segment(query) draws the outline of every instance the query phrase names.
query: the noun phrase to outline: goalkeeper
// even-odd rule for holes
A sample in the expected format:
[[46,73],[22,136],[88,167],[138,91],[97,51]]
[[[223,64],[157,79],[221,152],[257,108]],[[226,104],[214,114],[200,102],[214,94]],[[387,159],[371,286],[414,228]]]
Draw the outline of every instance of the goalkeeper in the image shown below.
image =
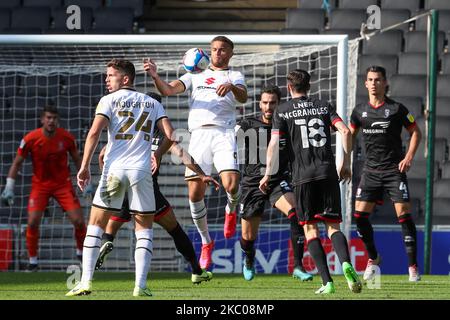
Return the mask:
[[14,188],[16,177],[26,157],[30,154],[33,166],[32,185],[28,203],[28,221],[26,233],[26,241],[29,257],[29,264],[26,271],[33,272],[38,270],[38,258],[39,226],[50,197],[54,197],[67,214],[75,229],[75,234],[77,249],[77,256],[81,261],[84,240],[86,233],[86,226],[80,204],[72,185],[68,163],[68,152],[76,165],[77,169],[80,169],[81,161],[74,137],[66,130],[58,127],[58,112],[54,106],[45,106],[40,117],[42,127],[29,132],[21,141],[17,154],[9,171],[6,186],[1,195],[2,203],[10,206],[14,204]]
[[[164,134],[155,128],[152,144],[152,173],[156,207],[154,221],[163,227],[174,240],[176,248],[191,265],[192,273],[191,279],[194,284],[198,284],[204,281],[209,281],[212,277],[212,273],[201,269],[198,261],[191,241],[185,232],[179,224],[172,209],[170,204],[160,191],[157,179],[159,172],[160,156],[155,156],[155,151],[158,150],[158,154],[162,156],[171,146],[171,142],[167,139],[165,139]],[[102,244],[99,257],[97,261],[95,269],[101,268],[107,255],[113,250],[113,243],[115,236],[122,225],[131,220],[128,199],[125,198],[121,211],[113,213],[108,222],[105,232],[102,237]],[[161,96],[156,93],[150,92],[146,94],[161,103]],[[103,165],[103,158],[107,147],[104,147],[99,156],[99,163],[102,168]]]
[[[254,246],[265,205],[267,201],[286,215],[290,221],[291,231],[291,240],[294,256],[294,264],[293,277],[305,281],[312,280],[312,276],[305,271],[302,264],[305,237],[303,229],[299,224],[295,206],[295,199],[290,183],[286,145],[286,139],[281,136],[279,145],[280,151],[280,159],[277,173],[270,178],[268,194],[262,193],[259,188],[259,181],[263,178],[266,168],[265,164],[258,157],[262,150],[267,148],[271,136],[270,132],[272,127],[272,115],[281,98],[281,91],[277,86],[263,87],[259,104],[261,112],[259,117],[242,119],[236,127],[240,138],[240,129],[245,132],[245,136],[252,136],[252,130],[257,140],[256,148],[252,148],[251,142],[245,144],[245,162],[242,181],[242,195],[240,205],[240,211],[242,230],[242,236],[240,242],[242,250],[245,255],[245,262],[243,268],[243,273],[245,280],[250,281],[255,277],[255,250]],[[266,131],[265,139],[262,131]]]

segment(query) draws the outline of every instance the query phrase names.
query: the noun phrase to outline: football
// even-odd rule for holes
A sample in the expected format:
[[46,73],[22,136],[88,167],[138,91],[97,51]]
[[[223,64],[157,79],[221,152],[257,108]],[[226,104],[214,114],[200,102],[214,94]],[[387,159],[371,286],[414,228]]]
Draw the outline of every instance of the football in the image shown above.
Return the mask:
[[209,57],[206,52],[201,49],[197,48],[191,48],[184,54],[183,61],[183,66],[186,71],[192,73],[196,73],[200,72],[204,70],[209,66],[210,61]]

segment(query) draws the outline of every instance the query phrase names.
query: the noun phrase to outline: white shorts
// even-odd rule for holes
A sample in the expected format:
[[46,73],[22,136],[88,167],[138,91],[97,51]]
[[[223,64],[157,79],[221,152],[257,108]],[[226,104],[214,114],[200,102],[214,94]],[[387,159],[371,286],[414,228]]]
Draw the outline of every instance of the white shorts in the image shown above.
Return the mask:
[[110,169],[109,172],[104,172],[101,177],[100,181],[93,200],[93,206],[113,211],[120,211],[125,197],[125,192],[127,192],[129,203],[130,213],[135,214],[155,214],[155,203],[152,177],[151,173],[142,170],[122,169]]
[[[203,127],[193,130],[191,134],[188,152],[200,166],[206,175],[210,175],[212,171],[212,166],[213,164],[219,174],[225,171],[234,171],[239,173],[237,154],[237,148],[236,137],[234,129],[227,129],[215,126],[211,126],[209,127]],[[185,179],[188,180],[198,177],[196,173],[187,168],[186,167]]]

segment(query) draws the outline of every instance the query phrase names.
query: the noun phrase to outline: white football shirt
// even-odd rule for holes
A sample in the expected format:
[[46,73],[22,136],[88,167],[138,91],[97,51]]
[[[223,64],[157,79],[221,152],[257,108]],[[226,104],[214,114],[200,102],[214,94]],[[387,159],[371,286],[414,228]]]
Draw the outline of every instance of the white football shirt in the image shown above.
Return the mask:
[[215,125],[229,129],[234,128],[236,121],[236,100],[231,90],[225,97],[221,97],[216,94],[216,90],[219,85],[230,82],[234,85],[240,85],[245,86],[245,79],[241,72],[229,70],[213,70],[209,68],[198,74],[188,73],[184,74],[179,80],[184,84],[186,90],[191,89],[190,104],[190,110],[188,120],[188,126],[190,131],[205,125]]
[[133,89],[121,89],[101,98],[96,110],[96,115],[101,115],[109,119],[108,134],[108,142],[104,159],[104,168],[105,172],[113,168],[124,169],[132,169],[143,170],[151,173],[151,146],[154,128],[158,120],[166,117],[164,108],[159,102],[145,94],[137,92]]

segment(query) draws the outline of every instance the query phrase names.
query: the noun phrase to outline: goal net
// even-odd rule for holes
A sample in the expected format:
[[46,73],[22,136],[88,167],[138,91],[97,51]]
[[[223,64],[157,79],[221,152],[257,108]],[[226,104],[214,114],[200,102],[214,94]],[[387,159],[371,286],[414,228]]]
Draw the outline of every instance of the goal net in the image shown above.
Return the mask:
[[[81,153],[86,135],[93,119],[97,102],[105,93],[104,75],[106,63],[113,58],[124,58],[132,61],[136,67],[135,88],[141,92],[157,91],[151,79],[143,70],[143,59],[149,57],[157,63],[159,75],[167,81],[175,80],[184,73],[181,63],[184,52],[191,47],[200,47],[209,51],[209,42],[214,36],[143,36],[133,37],[107,36],[103,38],[84,36],[33,36],[12,38],[7,36],[0,37],[2,48],[0,55],[0,152],[2,160],[0,164],[1,189],[3,190],[8,172],[23,136],[40,125],[39,116],[44,105],[51,104],[57,107],[60,117],[60,125],[74,135]],[[339,114],[346,120],[353,108],[355,95],[358,42],[347,41],[346,36],[229,36],[235,43],[235,54],[231,60],[231,67],[245,75],[249,98],[245,104],[235,106],[238,119],[258,114],[260,91],[263,86],[273,84],[281,88],[284,101],[289,98],[286,87],[286,76],[289,71],[298,68],[306,69],[312,74],[310,94],[337,105]],[[27,204],[31,186],[32,164],[28,158],[24,163],[16,181],[14,206],[10,207],[0,206],[0,270],[21,270],[28,262],[25,238],[27,218]],[[65,270],[68,265],[77,263],[72,225],[56,201],[51,199],[40,226],[39,265],[43,270]],[[282,273],[291,271],[292,261],[288,219],[268,205],[264,213],[257,242],[257,272]],[[242,255],[239,244],[240,224],[234,238],[226,240],[223,235],[224,210],[227,198],[222,187],[218,192],[209,187],[205,199],[208,210],[208,222],[215,245],[212,270],[216,272],[242,272]],[[165,155],[160,170],[159,182],[162,192],[170,202],[180,223],[193,241],[196,252],[200,254],[201,240],[191,220],[183,166],[169,155]],[[173,241],[166,231],[155,223],[154,248],[151,271],[184,271],[187,266],[182,256],[176,251]],[[121,229],[115,241],[115,248],[104,265],[105,270],[134,270],[134,239],[133,226],[131,222]],[[189,92],[171,97],[163,97],[163,106],[186,147],[189,140],[187,121],[189,110]],[[94,186],[98,183],[100,172],[97,159],[98,152],[107,141],[104,133],[91,165]],[[92,200],[86,198],[77,190],[87,221]],[[351,186],[342,195],[344,209],[351,212]],[[71,161],[70,166],[75,187],[76,168]],[[304,262],[307,268],[310,260],[306,254]],[[339,159],[341,152],[338,147],[336,154]]]

